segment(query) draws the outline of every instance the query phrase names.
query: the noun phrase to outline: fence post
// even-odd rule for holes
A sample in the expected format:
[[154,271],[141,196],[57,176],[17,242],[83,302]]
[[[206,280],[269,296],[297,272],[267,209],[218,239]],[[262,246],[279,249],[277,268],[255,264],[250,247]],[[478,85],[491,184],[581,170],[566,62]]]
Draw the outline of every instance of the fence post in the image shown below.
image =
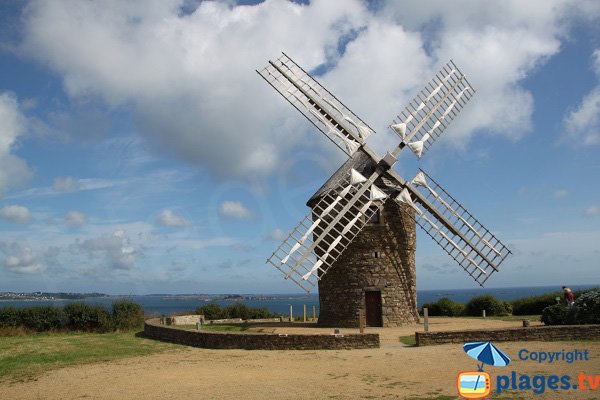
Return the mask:
[[290,322],[293,322],[293,308],[291,304],[290,305]]
[[484,310],[486,309],[482,310],[482,317],[485,318],[486,318],[486,310]]
[[304,304],[303,307],[303,322],[306,323],[306,304]]
[[364,331],[366,323],[365,318],[365,314],[363,309],[359,309],[359,330],[361,334],[365,332]]
[[429,326],[428,313],[428,309],[426,306],[424,309],[423,307],[424,319],[424,331],[427,332],[429,331]]

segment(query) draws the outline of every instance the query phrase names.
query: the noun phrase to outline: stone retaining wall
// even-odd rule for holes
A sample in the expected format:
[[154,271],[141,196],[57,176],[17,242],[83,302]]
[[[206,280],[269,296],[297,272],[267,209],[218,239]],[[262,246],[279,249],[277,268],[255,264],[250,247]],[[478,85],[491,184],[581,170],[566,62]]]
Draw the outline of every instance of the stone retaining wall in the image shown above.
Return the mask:
[[431,332],[415,332],[416,342],[417,346],[422,346],[452,343],[461,343],[475,341],[492,341],[496,342],[507,341],[559,341],[582,340],[600,340],[600,325],[576,325],[572,326],[543,326],[516,328],[481,330],[449,331]]
[[295,335],[291,334],[285,335],[258,333],[231,333],[183,330],[170,326],[162,325],[159,317],[145,321],[144,336],[154,339],[196,347],[216,349],[239,349],[256,350],[260,349],[275,350],[307,350],[330,349],[354,349],[379,348],[379,334],[325,335],[321,334],[305,335]]

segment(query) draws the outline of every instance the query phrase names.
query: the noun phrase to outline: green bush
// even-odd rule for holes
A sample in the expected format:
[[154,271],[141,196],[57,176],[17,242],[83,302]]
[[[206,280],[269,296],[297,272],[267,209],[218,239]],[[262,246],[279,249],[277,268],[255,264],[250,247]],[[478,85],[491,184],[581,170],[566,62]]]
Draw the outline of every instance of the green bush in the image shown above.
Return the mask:
[[66,325],[70,330],[94,332],[107,332],[112,330],[112,325],[110,315],[101,305],[95,305],[83,303],[72,303],[65,306],[63,309],[66,319]]
[[12,307],[4,307],[0,309],[0,328],[15,328],[21,325],[21,316],[18,308]]
[[224,319],[228,318],[225,310],[221,308],[221,306],[215,303],[210,303],[199,307],[195,310],[195,314],[204,315],[205,319],[208,320]]
[[142,307],[136,303],[126,299],[116,301],[112,303],[112,321],[114,329],[123,330],[129,330],[142,327],[144,322],[144,312]]
[[510,303],[499,300],[490,295],[483,295],[472,298],[465,306],[464,314],[470,316],[482,316],[482,310],[486,310],[486,316],[503,316],[510,315],[512,311],[512,307]]
[[19,310],[20,318],[20,323],[19,325],[31,330],[42,332],[61,329],[64,324],[64,315],[62,309],[56,307],[47,306],[43,307],[36,307],[24,308]]
[[448,298],[442,298],[435,302],[423,305],[423,308],[428,308],[428,316],[457,316],[461,315],[464,309],[464,305],[453,301]]
[[251,308],[243,303],[235,303],[223,308],[215,303],[210,303],[195,309],[196,314],[204,315],[206,320],[225,319],[230,319],[239,318],[244,320],[251,319],[255,319],[274,318],[279,316],[279,314],[270,312],[267,308],[263,307],[257,308]]
[[600,290],[592,290],[576,298],[575,304],[573,307],[575,314],[575,323],[580,324],[600,324]]
[[555,304],[545,308],[542,312],[541,321],[546,325],[564,325],[568,323],[569,317],[569,308],[564,304]]
[[558,291],[547,294],[517,299],[512,301],[511,303],[513,307],[513,315],[531,315],[542,314],[542,311],[547,307],[557,304],[555,299],[558,297],[563,301],[563,293]]

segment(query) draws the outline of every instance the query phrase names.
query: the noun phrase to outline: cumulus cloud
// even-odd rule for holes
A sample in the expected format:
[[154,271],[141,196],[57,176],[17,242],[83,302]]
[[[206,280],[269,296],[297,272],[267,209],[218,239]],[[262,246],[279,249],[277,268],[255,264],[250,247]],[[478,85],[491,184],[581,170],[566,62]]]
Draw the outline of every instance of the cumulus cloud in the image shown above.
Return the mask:
[[282,229],[278,228],[277,228],[272,231],[266,236],[266,239],[277,241],[283,241],[287,236],[287,235]]
[[169,209],[164,209],[157,218],[157,222],[161,225],[169,227],[180,227],[189,225],[189,223],[184,217],[179,215],[175,213]]
[[16,97],[10,93],[0,93],[0,197],[10,188],[21,185],[31,177],[32,173],[24,160],[21,159],[10,152],[16,147],[18,137],[22,135],[25,131],[26,125],[26,119],[20,111]]
[[14,223],[25,224],[29,223],[30,219],[30,213],[27,207],[16,205],[9,205],[0,209],[0,217],[8,220]]
[[240,201],[223,201],[219,207],[219,214],[224,217],[229,218],[251,220],[256,218],[254,213],[243,205]]
[[71,177],[58,177],[54,179],[52,187],[54,191],[59,192],[72,192],[76,191],[80,189],[80,183],[75,179]]
[[568,196],[569,194],[568,190],[564,189],[558,189],[554,191],[554,197],[557,198],[563,198]]
[[86,215],[80,212],[76,211],[69,211],[65,216],[65,222],[67,226],[74,227],[78,227],[84,225],[88,222],[88,219]]
[[123,230],[118,230],[111,235],[103,236],[84,240],[77,243],[72,246],[72,250],[76,252],[80,252],[87,255],[91,258],[95,259],[99,257],[109,267],[116,269],[120,269],[129,270],[133,268],[137,259],[140,255],[140,251],[132,246],[129,238]]
[[0,250],[4,255],[3,265],[5,269],[11,272],[19,274],[36,274],[42,272],[46,269],[41,260],[41,258],[37,252],[16,242],[9,243],[5,242],[0,242]]
[[565,130],[566,134],[564,138],[569,144],[575,147],[600,144],[600,49],[596,49],[593,54],[593,69],[598,79],[598,83],[582,100],[581,104],[573,111],[568,114],[565,118]]
[[[139,132],[158,150],[205,167],[219,178],[261,179],[271,174],[295,148],[303,143],[310,126],[276,96],[253,71],[284,50],[309,71],[319,67],[324,83],[380,133],[442,63],[453,57],[479,93],[448,133],[458,145],[464,145],[479,131],[503,135],[516,140],[529,131],[534,104],[531,93],[521,84],[536,68],[558,52],[569,27],[565,20],[600,14],[592,1],[545,0],[529,1],[429,1],[377,2],[368,9],[366,2],[315,0],[306,5],[280,0],[268,0],[252,6],[236,6],[229,2],[198,2],[192,7],[182,0],[114,2],[46,1],[32,0],[24,16],[23,50],[61,75],[67,94],[74,98],[97,96],[111,107],[132,106]],[[579,127],[593,115],[594,93],[571,120]],[[373,146],[387,148],[392,135],[373,135]],[[595,141],[593,132],[586,128],[587,143]]]
[[585,209],[584,214],[587,216],[595,216],[599,214],[600,214],[600,207],[597,206],[597,205],[593,205]]
[[[215,175],[222,177],[263,177],[271,173],[286,150],[303,137],[300,133],[290,137],[289,132],[281,129],[289,115],[280,111],[286,107],[253,71],[285,49],[302,60],[304,66],[310,69],[324,62],[329,53],[334,53],[339,39],[360,26],[368,10],[358,1],[344,2],[316,1],[307,6],[280,0],[270,0],[254,6],[233,6],[228,2],[201,2],[195,10],[181,13],[182,1],[162,1],[112,2],[108,4],[75,1],[57,2],[32,1],[25,14],[24,50],[62,75],[67,93],[73,97],[99,96],[111,106],[133,105],[140,131],[156,148],[186,160],[206,166]],[[301,122],[295,115],[293,121]]]

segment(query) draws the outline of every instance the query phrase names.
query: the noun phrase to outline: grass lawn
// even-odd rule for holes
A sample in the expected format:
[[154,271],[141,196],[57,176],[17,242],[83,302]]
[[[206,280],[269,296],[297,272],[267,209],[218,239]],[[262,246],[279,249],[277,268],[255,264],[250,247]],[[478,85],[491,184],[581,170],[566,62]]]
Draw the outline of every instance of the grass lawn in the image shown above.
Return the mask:
[[16,381],[30,379],[51,369],[77,364],[97,362],[151,354],[172,349],[182,348],[180,346],[136,337],[134,332],[126,332],[101,334],[83,333],[42,333],[26,336],[0,337],[0,380],[12,380]]

